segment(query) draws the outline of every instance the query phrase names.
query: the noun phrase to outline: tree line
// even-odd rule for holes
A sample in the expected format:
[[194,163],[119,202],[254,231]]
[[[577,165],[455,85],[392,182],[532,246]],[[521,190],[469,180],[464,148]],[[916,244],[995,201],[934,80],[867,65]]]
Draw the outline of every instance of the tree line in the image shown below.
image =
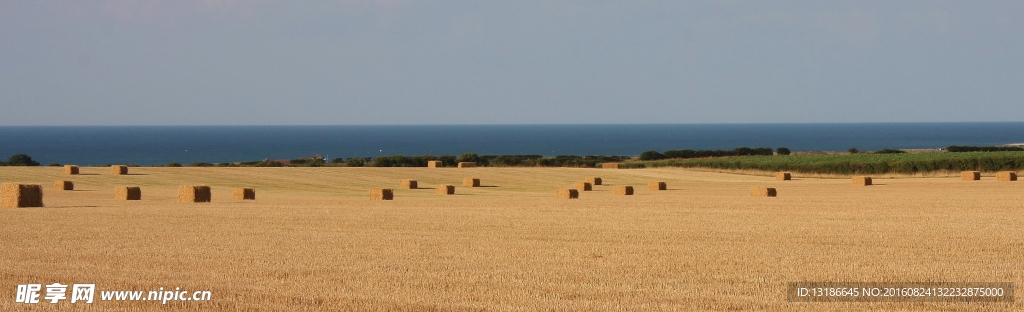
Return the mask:
[[769,156],[774,155],[776,151],[780,155],[788,155],[792,152],[788,148],[782,147],[775,150],[769,147],[761,147],[755,148],[743,147],[739,147],[732,150],[692,150],[688,149],[678,150],[667,150],[663,154],[653,150],[645,151],[639,156],[639,160],[648,161],[652,160],[671,159],[704,158],[715,157],[738,156]]

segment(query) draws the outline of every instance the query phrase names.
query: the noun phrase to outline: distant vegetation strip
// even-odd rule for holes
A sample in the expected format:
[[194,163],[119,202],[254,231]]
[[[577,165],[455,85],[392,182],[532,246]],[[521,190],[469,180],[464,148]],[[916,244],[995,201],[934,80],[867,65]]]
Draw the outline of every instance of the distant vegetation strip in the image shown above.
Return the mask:
[[1002,152],[987,152],[887,153],[823,155],[758,156],[660,160],[654,161],[638,161],[621,163],[620,168],[637,168],[676,167],[748,170],[759,170],[773,172],[782,171],[824,174],[874,174],[893,173],[908,174],[947,170],[956,171],[971,170],[986,171],[1021,170],[1024,166],[1024,152],[1004,151]]
[[[213,167],[389,167],[426,167],[428,161],[440,160],[445,166],[454,167],[460,162],[474,162],[479,166],[504,167],[571,167],[594,168],[604,163],[622,163],[619,168],[683,167],[800,172],[804,173],[845,174],[912,173],[946,170],[974,170],[985,171],[1018,170],[1024,168],[1024,146],[948,146],[946,152],[928,153],[907,153],[901,150],[887,149],[863,153],[854,148],[849,149],[847,154],[807,155],[792,155],[788,148],[782,147],[775,149],[764,147],[753,148],[739,147],[732,150],[689,150],[645,151],[634,161],[632,156],[587,156],[565,155],[546,157],[539,155],[479,155],[475,153],[465,153],[458,156],[446,155],[436,156],[432,155],[410,156],[398,155],[371,157],[336,158],[329,161],[315,157],[286,160],[271,160],[222,163],[194,162],[186,165],[175,162],[153,167]],[[18,154],[9,158],[7,162],[0,161],[0,166],[40,166],[27,154]],[[139,167],[135,163],[126,165],[132,167]],[[61,166],[58,162],[48,166]]]
[[[480,155],[473,153],[465,153],[458,156],[445,155],[437,156],[432,155],[412,156],[395,155],[389,156],[340,158],[336,158],[328,162],[323,159],[315,158],[302,158],[283,161],[271,160],[222,163],[195,162],[187,164],[172,162],[165,165],[157,165],[152,167],[305,167],[426,167],[428,161],[440,160],[446,167],[455,167],[460,162],[474,162],[479,166],[504,167],[577,167],[594,168],[603,163],[616,162],[622,162],[633,158],[629,156],[587,156],[565,155],[546,157],[539,155]],[[40,164],[24,154],[19,154],[11,157],[8,162],[0,162],[0,166],[39,166]],[[108,167],[112,164],[101,164],[96,167]],[[130,167],[140,167],[136,164],[124,164]],[[50,163],[49,166],[60,166],[60,163]]]

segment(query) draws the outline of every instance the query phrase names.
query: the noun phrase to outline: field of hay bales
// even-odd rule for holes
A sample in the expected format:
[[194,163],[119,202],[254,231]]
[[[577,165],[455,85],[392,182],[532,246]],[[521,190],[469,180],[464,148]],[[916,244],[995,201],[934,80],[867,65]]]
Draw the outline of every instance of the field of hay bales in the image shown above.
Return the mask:
[[[0,311],[75,309],[108,310],[364,310],[379,311],[696,310],[790,310],[815,311],[882,310],[976,311],[981,310],[1024,310],[1024,300],[1006,303],[787,303],[784,284],[803,281],[882,282],[1011,282],[1024,286],[1024,182],[998,182],[991,177],[965,183],[959,177],[875,179],[872,186],[852,186],[849,179],[775,178],[670,168],[623,170],[560,168],[133,168],[128,175],[110,175],[109,168],[81,167],[79,175],[68,176],[58,167],[0,167],[0,182],[50,185],[56,180],[74,181],[74,191],[44,190],[44,208],[0,208],[0,295]],[[23,305],[12,302],[18,283],[95,283],[98,290],[153,290],[163,287],[212,291],[210,302],[108,302]],[[556,190],[597,174],[603,182],[573,201],[556,199]],[[211,203],[178,203],[178,187],[184,185],[210,185]],[[418,180],[418,189],[394,189],[394,201],[371,201],[366,193],[373,188],[394,188],[402,178]],[[616,185],[643,185],[650,181],[665,181],[669,189],[660,192],[637,187],[633,196],[614,196]],[[454,195],[437,196],[435,185],[457,185],[466,175],[482,180],[481,187],[459,187]],[[144,194],[139,202],[114,200],[113,191],[119,185],[139,186]],[[234,187],[255,188],[257,200],[233,200]],[[778,197],[750,197],[752,187],[776,187]]]

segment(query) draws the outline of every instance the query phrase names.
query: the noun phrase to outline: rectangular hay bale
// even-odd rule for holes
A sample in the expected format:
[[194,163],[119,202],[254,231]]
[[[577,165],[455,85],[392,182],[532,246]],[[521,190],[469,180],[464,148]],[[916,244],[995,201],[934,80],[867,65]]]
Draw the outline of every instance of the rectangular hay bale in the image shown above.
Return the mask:
[[586,179],[585,177],[585,182],[591,183],[593,185],[602,185],[602,179],[599,177],[587,177]]
[[969,181],[980,180],[981,176],[980,172],[978,171],[962,171],[961,174],[961,180],[964,181]]
[[255,188],[247,188],[237,187],[233,189],[233,199],[238,200],[255,200],[256,195],[255,194]]
[[124,175],[128,174],[128,167],[123,165],[115,165],[111,166],[111,174],[118,175]]
[[588,182],[576,182],[574,185],[574,189],[578,190],[579,191],[592,191],[592,184]]
[[374,189],[370,189],[369,194],[371,200],[393,200],[393,190],[385,188],[376,188]]
[[474,178],[464,178],[463,183],[464,186],[469,187],[478,187],[482,184],[480,184],[480,179]]
[[666,182],[654,181],[650,181],[648,184],[648,189],[651,190],[667,190],[667,184]]
[[578,199],[579,195],[579,191],[575,189],[558,189],[557,192],[557,198],[562,199]]
[[436,194],[445,195],[450,195],[455,194],[455,186],[453,185],[438,185],[436,188]]
[[779,172],[775,174],[775,180],[785,181],[786,180],[791,180],[792,178],[791,173],[789,172]]
[[79,174],[79,166],[75,165],[65,165],[63,168],[64,174],[69,175],[75,175]]
[[458,164],[458,168],[472,168],[476,167],[476,163],[474,162],[459,162]]
[[418,188],[418,184],[416,180],[402,179],[404,180],[400,180],[400,188],[405,189],[416,189]]
[[141,191],[140,187],[128,186],[116,186],[115,189],[115,193],[114,200],[141,200]]
[[602,163],[602,168],[605,169],[619,169],[619,163]]
[[438,160],[434,160],[432,161],[428,161],[427,163],[427,167],[430,168],[439,168],[444,167],[443,162]]
[[179,187],[178,198],[180,202],[188,203],[211,202],[211,190],[209,186],[184,185]]
[[631,186],[616,186],[614,190],[614,194],[617,195],[633,195],[634,191],[633,187]]
[[1002,172],[997,172],[997,181],[1015,181],[1017,180],[1017,176],[1016,172],[1010,171],[1000,171]]
[[857,176],[852,178],[852,181],[853,185],[858,186],[868,186],[872,185],[872,179],[871,177],[861,176]]
[[74,188],[74,183],[71,181],[62,180],[59,180],[55,181],[54,186],[55,190],[73,190]]
[[777,192],[775,188],[761,187],[754,187],[750,189],[750,197],[777,197]]
[[0,207],[7,208],[39,207],[43,207],[43,194],[41,185],[28,184],[4,183],[0,186]]

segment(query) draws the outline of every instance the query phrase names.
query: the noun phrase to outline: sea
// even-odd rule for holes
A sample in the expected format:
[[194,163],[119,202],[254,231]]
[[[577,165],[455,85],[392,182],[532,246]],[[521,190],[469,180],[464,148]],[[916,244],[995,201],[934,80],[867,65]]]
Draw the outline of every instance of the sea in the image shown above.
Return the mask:
[[196,162],[220,163],[274,159],[294,159],[319,154],[329,159],[399,155],[458,155],[462,153],[476,153],[482,155],[616,155],[633,156],[649,150],[660,151],[686,149],[733,149],[737,147],[786,147],[793,151],[845,151],[853,147],[863,151],[885,149],[935,149],[952,145],[991,146],[1024,142],[1024,122],[986,122],[982,123],[840,123],[768,124],[603,124],[581,125],[397,125],[277,126],[0,126],[0,161],[15,154],[27,154],[44,165],[51,163],[86,165],[122,164],[159,165],[175,162],[186,164]]

